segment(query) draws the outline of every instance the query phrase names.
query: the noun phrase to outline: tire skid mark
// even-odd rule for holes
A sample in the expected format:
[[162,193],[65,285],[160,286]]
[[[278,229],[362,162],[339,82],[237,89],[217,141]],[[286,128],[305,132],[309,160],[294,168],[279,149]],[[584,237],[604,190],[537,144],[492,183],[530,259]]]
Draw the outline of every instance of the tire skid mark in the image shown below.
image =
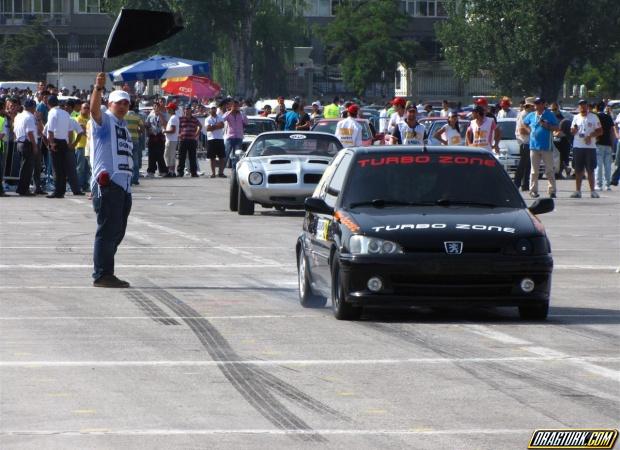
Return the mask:
[[[539,406],[531,403],[531,395],[522,395],[517,392],[506,387],[503,383],[496,381],[502,379],[498,375],[505,374],[517,381],[527,384],[532,387],[546,390],[556,395],[560,395],[583,406],[601,411],[601,403],[613,412],[619,409],[617,403],[604,397],[588,391],[587,386],[576,386],[573,381],[570,386],[559,381],[555,382],[551,378],[557,378],[557,374],[552,374],[546,371],[531,371],[512,367],[508,368],[504,363],[485,363],[480,369],[463,363],[455,363],[455,365],[481,382],[486,384],[514,400],[525,407],[533,410],[567,427],[575,425],[567,423],[560,417],[545,409],[543,405]],[[417,345],[422,345],[437,355],[452,358],[465,356],[472,353],[461,349],[447,349],[442,345],[415,331],[403,329],[388,323],[361,323],[365,326]],[[619,417],[616,413],[612,418]]]
[[[277,427],[284,430],[293,429],[313,430],[310,426],[292,412],[273,395],[278,394],[290,401],[304,408],[317,413],[329,415],[339,419],[348,420],[330,407],[310,397],[301,391],[259,367],[246,365],[241,362],[237,364],[219,364],[218,367],[229,382],[242,396],[251,405],[264,417]],[[169,308],[185,322],[196,336],[214,361],[241,361],[241,357],[237,354],[228,342],[214,326],[194,309],[166,290],[152,286],[148,293]],[[305,440],[319,442],[326,442],[325,438],[317,434],[310,433],[295,437]]]
[[123,292],[127,298],[135,304],[149,317],[156,322],[165,325],[182,325],[177,320],[171,317],[156,304],[139,290],[131,289]]

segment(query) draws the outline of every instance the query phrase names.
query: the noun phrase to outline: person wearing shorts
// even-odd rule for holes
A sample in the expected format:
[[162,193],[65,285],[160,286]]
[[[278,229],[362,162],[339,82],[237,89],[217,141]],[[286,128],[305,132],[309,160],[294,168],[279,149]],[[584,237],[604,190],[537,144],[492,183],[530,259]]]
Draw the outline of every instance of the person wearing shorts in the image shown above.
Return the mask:
[[[226,161],[226,156],[224,140],[224,120],[217,112],[217,107],[214,103],[210,108],[209,115],[205,122],[207,133],[207,157],[210,161],[212,174],[211,173],[211,178],[216,178],[218,175],[221,179],[226,177],[223,173]],[[217,175],[216,174],[216,168],[219,168]]]
[[599,194],[595,191],[595,180],[594,173],[597,163],[597,158],[596,137],[600,136],[603,131],[598,116],[588,111],[588,104],[586,100],[580,100],[578,104],[579,112],[573,119],[571,126],[571,133],[574,137],[573,148],[573,163],[575,171],[576,190],[571,196],[571,198],[581,198],[581,186],[584,173],[587,173],[588,181],[590,188],[590,196],[593,198],[599,198]]

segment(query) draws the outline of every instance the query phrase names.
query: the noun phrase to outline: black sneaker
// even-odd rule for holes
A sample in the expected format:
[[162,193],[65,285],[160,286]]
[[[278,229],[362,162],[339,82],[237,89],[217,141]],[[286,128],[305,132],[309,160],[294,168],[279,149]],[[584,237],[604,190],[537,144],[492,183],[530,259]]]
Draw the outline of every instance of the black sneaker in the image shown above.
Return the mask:
[[116,276],[112,275],[104,275],[93,282],[93,287],[116,288],[129,288],[130,284],[126,281],[120,280]]
[[78,191],[79,192],[74,192],[73,195],[76,196],[84,196],[85,194],[84,192]]
[[217,177],[222,178],[226,178],[228,177],[224,174],[222,173],[217,175],[219,176]]
[[53,193],[46,195],[46,198],[64,198],[64,194],[62,195],[57,194]]
[[534,192],[530,192],[530,194],[529,194],[531,198],[538,198],[540,195],[538,193]]

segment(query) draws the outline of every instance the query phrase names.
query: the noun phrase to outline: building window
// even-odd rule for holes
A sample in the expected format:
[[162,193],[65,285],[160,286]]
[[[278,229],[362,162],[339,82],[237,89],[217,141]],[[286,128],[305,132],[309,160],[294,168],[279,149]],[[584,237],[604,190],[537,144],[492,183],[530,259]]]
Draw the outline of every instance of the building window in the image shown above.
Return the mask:
[[95,14],[100,13],[100,0],[75,0],[75,13],[82,14]]
[[395,75],[395,90],[400,90],[401,88],[401,75],[402,77],[400,70],[396,70]]
[[407,11],[410,16],[423,18],[426,17],[447,17],[447,13],[445,7],[444,0],[409,0],[407,4]]

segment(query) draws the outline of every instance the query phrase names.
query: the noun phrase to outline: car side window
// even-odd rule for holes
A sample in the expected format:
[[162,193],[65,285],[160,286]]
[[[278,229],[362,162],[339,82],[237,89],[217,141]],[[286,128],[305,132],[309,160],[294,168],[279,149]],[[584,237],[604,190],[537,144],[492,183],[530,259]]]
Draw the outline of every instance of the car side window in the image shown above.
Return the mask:
[[344,184],[345,178],[349,168],[352,158],[351,153],[346,153],[343,157],[340,163],[336,169],[327,187],[324,200],[329,206],[334,207],[338,196]]

